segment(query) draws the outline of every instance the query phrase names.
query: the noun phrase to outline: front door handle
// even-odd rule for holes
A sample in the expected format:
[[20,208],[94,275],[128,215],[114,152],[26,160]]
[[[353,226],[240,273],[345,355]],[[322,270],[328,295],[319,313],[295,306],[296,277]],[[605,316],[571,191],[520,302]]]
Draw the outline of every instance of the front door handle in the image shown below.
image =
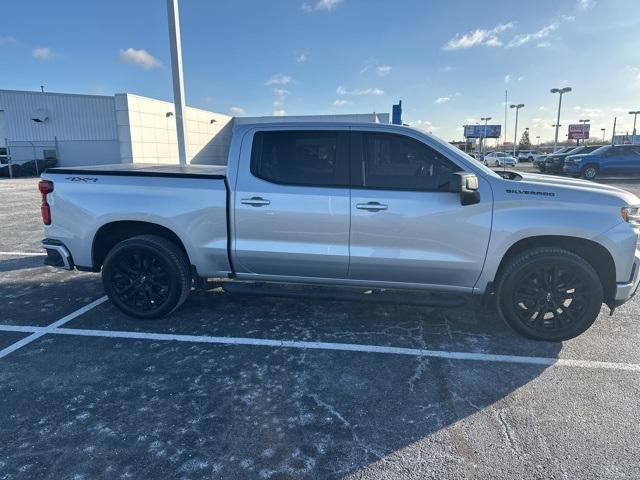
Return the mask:
[[270,204],[270,201],[266,199],[259,197],[253,197],[249,198],[241,199],[241,204],[257,207],[265,206]]
[[375,201],[371,201],[367,203],[360,203],[356,204],[356,208],[358,209],[365,210],[373,212],[379,212],[377,211],[387,210],[388,206]]

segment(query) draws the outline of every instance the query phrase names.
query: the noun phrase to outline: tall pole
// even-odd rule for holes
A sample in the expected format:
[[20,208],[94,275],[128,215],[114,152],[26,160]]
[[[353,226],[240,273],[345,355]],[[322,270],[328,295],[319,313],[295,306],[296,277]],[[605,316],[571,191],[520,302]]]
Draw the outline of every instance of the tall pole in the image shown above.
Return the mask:
[[637,115],[640,114],[640,111],[632,111],[628,113],[634,115],[633,130],[633,144],[635,144],[636,132],[636,125]]
[[614,143],[614,139],[616,130],[617,117],[614,117],[613,129],[612,132],[611,144],[613,147]]
[[173,91],[175,110],[175,116],[177,136],[179,163],[184,166],[187,162],[185,120],[185,100],[182,57],[179,15],[178,0],[167,0],[168,20],[170,43],[173,84]]
[[512,104],[511,103],[510,108],[515,108],[516,110],[515,129],[514,134],[513,151],[513,155],[515,158],[516,154],[517,131],[518,116],[519,110],[519,109],[524,107],[526,105],[522,104]]
[[605,128],[601,128],[602,134],[602,142],[604,145],[605,141],[605,130],[606,130]]
[[565,87],[560,89],[558,88],[552,88],[549,92],[553,94],[558,93],[559,95],[559,102],[558,106],[556,126],[554,142],[554,153],[557,149],[557,145],[559,128],[560,124],[560,116],[562,99],[563,93],[567,93],[572,91],[571,87]]

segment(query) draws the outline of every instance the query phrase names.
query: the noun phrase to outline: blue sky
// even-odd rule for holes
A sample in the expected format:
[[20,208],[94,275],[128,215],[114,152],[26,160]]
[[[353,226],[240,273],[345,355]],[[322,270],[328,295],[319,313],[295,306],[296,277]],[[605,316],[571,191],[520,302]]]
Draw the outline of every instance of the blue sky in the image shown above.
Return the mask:
[[[593,133],[604,127],[610,135],[614,115],[618,116],[618,131],[631,130],[631,118],[626,112],[640,108],[640,3],[636,0],[539,0],[535,1],[461,0],[452,1],[312,0],[182,0],[180,9],[187,104],[224,113],[254,115],[389,112],[393,103],[402,98],[405,122],[432,132],[448,140],[461,138],[461,125],[489,116],[502,125],[505,88],[509,90],[509,101],[527,105],[520,112],[519,129],[529,127],[533,138],[552,139],[557,97],[549,93],[550,87],[571,86],[574,90],[563,98],[563,125],[582,118],[591,118]],[[102,94],[125,92],[171,100],[171,77],[165,0],[57,1],[4,2],[0,27],[0,60],[3,64],[0,88],[36,90],[43,84],[48,91]],[[513,134],[513,117],[510,112],[507,129]]]

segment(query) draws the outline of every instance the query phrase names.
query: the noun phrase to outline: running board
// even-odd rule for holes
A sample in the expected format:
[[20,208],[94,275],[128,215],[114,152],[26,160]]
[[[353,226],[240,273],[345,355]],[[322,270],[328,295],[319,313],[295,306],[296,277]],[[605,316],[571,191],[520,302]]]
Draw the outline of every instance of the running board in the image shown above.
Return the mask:
[[319,300],[372,303],[449,308],[461,307],[467,304],[465,297],[448,294],[436,294],[432,292],[403,292],[395,290],[366,289],[350,291],[340,291],[323,287],[301,287],[297,288],[287,287],[281,287],[259,283],[226,282],[221,285],[223,291],[229,294],[240,295],[249,295],[280,298],[295,298]]

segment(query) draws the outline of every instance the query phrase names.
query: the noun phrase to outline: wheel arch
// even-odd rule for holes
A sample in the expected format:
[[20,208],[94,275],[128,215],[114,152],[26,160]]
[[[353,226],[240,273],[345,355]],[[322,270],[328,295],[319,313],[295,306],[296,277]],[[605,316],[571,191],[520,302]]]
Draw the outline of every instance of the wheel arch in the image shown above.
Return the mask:
[[502,258],[495,276],[494,283],[498,279],[508,262],[517,255],[527,250],[540,247],[553,247],[562,248],[579,256],[589,263],[597,273],[603,288],[605,303],[610,306],[614,303],[616,288],[616,267],[613,257],[607,248],[595,241],[582,238],[567,236],[557,236],[547,235],[541,236],[527,237],[516,242],[508,249]]
[[103,225],[99,228],[93,238],[91,254],[92,254],[92,271],[99,272],[108,253],[116,244],[126,239],[141,235],[156,235],[171,241],[177,245],[189,258],[189,254],[184,244],[177,234],[167,227],[151,222],[126,220],[109,222]]

